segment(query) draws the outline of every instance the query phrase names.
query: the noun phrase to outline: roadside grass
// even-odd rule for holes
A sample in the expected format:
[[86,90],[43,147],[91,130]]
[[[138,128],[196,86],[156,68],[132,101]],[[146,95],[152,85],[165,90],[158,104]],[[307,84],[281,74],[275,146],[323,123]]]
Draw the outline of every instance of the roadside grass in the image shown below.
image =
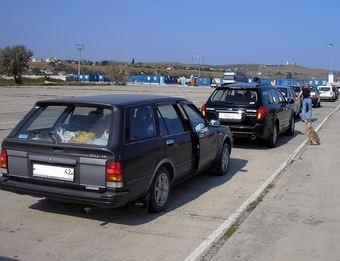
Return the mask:
[[[37,78],[35,79],[31,78],[23,77],[21,82],[22,83],[18,84],[13,80],[15,79],[5,79],[0,77],[0,86],[7,86],[9,87],[14,86],[18,87],[23,86],[41,86],[48,85],[69,86],[89,86],[93,85],[94,86],[98,86],[99,83],[81,82],[69,82],[58,79],[51,78],[49,77]],[[100,83],[100,85],[108,85],[111,83],[106,82],[104,83]]]
[[250,213],[254,211],[257,206],[262,202],[264,198],[274,186],[275,185],[271,184],[267,186],[267,187],[261,194],[257,199],[250,203],[248,207],[245,212],[241,216],[226,232],[223,237],[224,242],[226,242],[237,230],[244,221],[249,215]]
[[238,220],[235,221],[225,233],[219,241],[215,244],[210,249],[208,253],[206,253],[204,257],[202,257],[201,261],[206,261],[210,260],[213,255],[217,252],[220,247],[226,243],[231,236],[235,233],[250,214],[250,213],[254,211],[257,206],[262,202],[264,198],[274,186],[275,185],[271,184],[267,186],[267,187],[260,195],[258,198],[251,203],[249,205],[242,215],[240,216]]

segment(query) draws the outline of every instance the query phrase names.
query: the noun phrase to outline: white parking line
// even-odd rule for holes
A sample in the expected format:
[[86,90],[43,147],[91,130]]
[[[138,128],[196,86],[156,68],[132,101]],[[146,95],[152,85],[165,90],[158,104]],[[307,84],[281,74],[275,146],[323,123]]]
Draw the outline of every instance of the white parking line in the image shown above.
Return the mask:
[[12,121],[4,122],[0,122],[0,126],[2,124],[14,123],[17,123],[21,120],[16,120],[18,121]]
[[[249,197],[240,207],[219,226],[208,238],[187,257],[184,261],[198,261],[207,254],[210,248],[222,238],[227,231],[242,215],[247,209],[250,204],[256,200],[262,193],[278,176],[290,163],[301,150],[307,143],[307,140],[305,140],[271,176],[256,190],[254,194]],[[340,108],[340,105],[330,113],[318,126],[314,131],[318,131],[331,115]]]

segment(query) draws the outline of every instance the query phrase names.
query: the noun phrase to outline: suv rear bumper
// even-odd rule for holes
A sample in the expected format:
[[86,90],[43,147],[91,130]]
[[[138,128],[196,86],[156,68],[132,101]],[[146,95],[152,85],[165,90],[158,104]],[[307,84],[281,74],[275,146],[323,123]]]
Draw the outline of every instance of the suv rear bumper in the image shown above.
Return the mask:
[[257,123],[254,127],[249,126],[245,126],[241,125],[241,126],[232,125],[228,125],[232,132],[234,137],[237,138],[242,138],[263,139],[267,139],[269,138],[271,133],[270,131],[272,127],[270,123],[270,125],[266,125]]
[[20,194],[28,195],[38,197],[44,197],[52,199],[93,206],[107,208],[113,208],[123,206],[128,203],[129,191],[119,192],[113,191],[102,193],[97,193],[95,192],[70,189],[33,184],[24,182],[10,180],[9,178],[5,177],[0,177],[0,189]]

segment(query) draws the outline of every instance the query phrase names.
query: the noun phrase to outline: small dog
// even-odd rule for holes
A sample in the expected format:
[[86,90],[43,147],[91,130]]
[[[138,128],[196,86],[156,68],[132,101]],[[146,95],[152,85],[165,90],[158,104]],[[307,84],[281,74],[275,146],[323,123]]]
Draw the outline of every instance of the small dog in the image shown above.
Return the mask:
[[313,122],[309,119],[307,119],[306,122],[306,129],[305,131],[306,137],[309,141],[311,146],[312,145],[319,145],[320,143],[320,139],[318,135],[313,128],[312,123]]

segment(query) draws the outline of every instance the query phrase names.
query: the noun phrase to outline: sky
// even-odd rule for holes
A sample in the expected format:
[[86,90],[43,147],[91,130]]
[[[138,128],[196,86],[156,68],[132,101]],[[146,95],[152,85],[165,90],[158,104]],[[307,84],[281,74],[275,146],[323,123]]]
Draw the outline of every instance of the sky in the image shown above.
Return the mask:
[[[250,63],[255,64],[280,64],[293,63],[310,68],[334,70],[340,70],[340,22],[339,18],[340,4],[339,0],[214,0],[61,0],[55,1],[43,0],[0,0],[0,50],[6,46],[23,45],[35,53],[33,57],[44,59],[51,57],[63,60],[78,60],[78,50],[75,44],[84,44],[81,54],[81,60],[99,61],[108,60],[130,63],[133,58],[136,63],[161,62],[192,64],[221,65]],[[333,43],[333,48],[328,47]]]

